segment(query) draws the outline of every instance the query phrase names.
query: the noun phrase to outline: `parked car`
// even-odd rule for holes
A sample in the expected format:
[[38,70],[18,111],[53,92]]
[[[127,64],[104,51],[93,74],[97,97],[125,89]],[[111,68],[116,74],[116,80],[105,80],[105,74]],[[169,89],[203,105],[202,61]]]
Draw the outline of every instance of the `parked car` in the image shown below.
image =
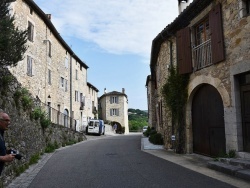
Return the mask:
[[146,130],[147,132],[148,127],[149,126],[144,126],[143,129],[143,134]]
[[89,122],[87,127],[86,128],[86,134],[95,134],[102,135],[100,134],[104,135],[105,133],[105,127],[104,122],[103,120],[99,120],[91,119]]

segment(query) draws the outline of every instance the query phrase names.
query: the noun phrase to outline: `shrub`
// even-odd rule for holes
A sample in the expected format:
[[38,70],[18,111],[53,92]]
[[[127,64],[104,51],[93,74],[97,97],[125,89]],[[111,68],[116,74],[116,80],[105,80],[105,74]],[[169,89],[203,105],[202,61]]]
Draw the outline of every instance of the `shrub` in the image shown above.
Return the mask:
[[163,143],[163,139],[161,134],[160,133],[157,133],[150,135],[149,140],[151,143],[158,145],[162,145]]
[[148,126],[147,130],[143,133],[145,135],[143,136],[149,137],[151,129],[152,128]]
[[31,118],[37,120],[42,116],[42,112],[41,108],[35,108],[33,112],[32,110],[31,117]]
[[228,157],[231,158],[235,158],[236,156],[236,150],[229,150]]

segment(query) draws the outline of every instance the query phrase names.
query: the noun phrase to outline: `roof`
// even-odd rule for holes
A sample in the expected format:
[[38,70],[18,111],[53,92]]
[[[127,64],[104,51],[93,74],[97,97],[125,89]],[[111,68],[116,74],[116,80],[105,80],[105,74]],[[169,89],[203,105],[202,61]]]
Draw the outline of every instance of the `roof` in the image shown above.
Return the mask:
[[115,95],[118,96],[116,95],[125,96],[127,99],[127,95],[125,93],[114,91],[106,93],[99,97],[99,99],[103,98],[103,97]]
[[33,0],[24,0],[26,3],[28,5],[36,12],[48,27],[54,35],[56,38],[62,45],[70,54],[70,55],[78,61],[84,68],[88,69],[89,68],[77,55],[76,56],[72,50],[63,39],[58,32],[54,26],[51,21],[48,17],[37,5]]
[[91,84],[92,83],[87,82],[87,86],[93,89],[97,92],[99,92],[99,91],[96,87]]
[[158,55],[160,50],[161,44],[169,38],[176,35],[174,34],[179,30],[188,26],[189,25],[191,20],[192,20],[203,10],[210,4],[214,1],[212,0],[194,0],[175,20],[170,24],[165,27],[157,36],[153,39],[151,49],[151,56],[150,63],[151,73],[154,78],[154,67],[157,62]]
[[146,86],[145,84],[146,88],[151,80],[152,82],[151,76],[152,75],[148,75],[146,81]]

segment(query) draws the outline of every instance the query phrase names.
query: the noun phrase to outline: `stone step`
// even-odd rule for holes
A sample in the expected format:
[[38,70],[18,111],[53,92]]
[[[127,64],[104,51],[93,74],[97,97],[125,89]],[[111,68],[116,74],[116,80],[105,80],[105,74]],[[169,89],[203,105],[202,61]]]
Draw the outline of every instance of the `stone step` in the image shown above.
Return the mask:
[[235,166],[241,167],[245,169],[250,169],[250,160],[248,160],[240,158],[235,158],[237,159],[231,158],[222,158],[218,160],[221,162]]
[[211,161],[209,162],[208,163],[208,167],[212,169],[226,174],[240,178],[245,180],[250,181],[250,169],[246,169],[240,166],[237,166],[229,164],[224,162],[216,161]]

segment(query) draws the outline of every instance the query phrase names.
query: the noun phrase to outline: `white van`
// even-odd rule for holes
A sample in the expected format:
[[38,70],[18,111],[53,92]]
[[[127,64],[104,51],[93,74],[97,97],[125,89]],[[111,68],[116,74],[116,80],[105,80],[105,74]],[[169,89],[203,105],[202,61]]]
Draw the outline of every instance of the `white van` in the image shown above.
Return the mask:
[[92,120],[89,120],[88,126],[86,128],[86,134],[95,134],[102,135],[100,134],[104,135],[105,133],[105,128],[104,121],[102,120],[90,119]]

